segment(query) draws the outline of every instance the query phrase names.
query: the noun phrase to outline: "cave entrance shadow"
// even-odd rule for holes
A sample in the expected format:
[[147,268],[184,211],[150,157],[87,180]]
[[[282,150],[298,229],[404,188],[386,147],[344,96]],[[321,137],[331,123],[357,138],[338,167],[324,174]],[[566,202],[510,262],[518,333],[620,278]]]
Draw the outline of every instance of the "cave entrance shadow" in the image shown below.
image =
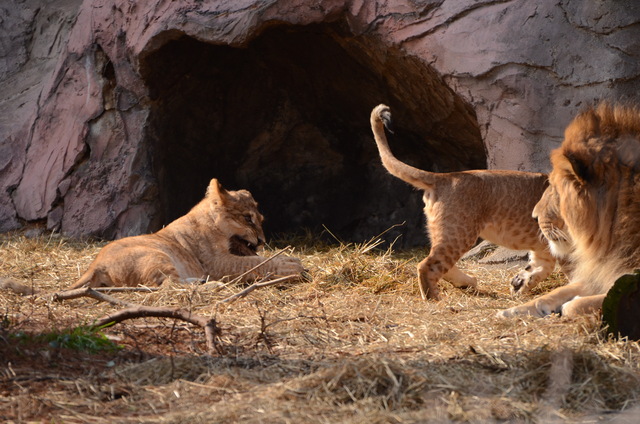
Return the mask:
[[450,89],[434,71],[420,61],[370,38],[353,36],[338,23],[307,26],[279,26],[264,31],[242,48],[209,44],[184,36],[167,43],[143,59],[142,73],[150,92],[151,104],[148,138],[154,171],[160,188],[160,214],[165,224],[180,216],[201,199],[210,178],[217,177],[227,189],[246,188],[252,192],[266,218],[265,229],[267,236],[309,229],[316,232],[325,226],[344,241],[365,241],[398,223],[406,223],[384,234],[388,241],[402,235],[395,246],[404,247],[426,244],[421,195],[406,184],[387,174],[380,163],[369,125],[370,110],[381,102],[392,107],[396,131],[389,141],[395,154],[404,161],[424,169],[447,171],[486,167],[486,153],[473,110]]

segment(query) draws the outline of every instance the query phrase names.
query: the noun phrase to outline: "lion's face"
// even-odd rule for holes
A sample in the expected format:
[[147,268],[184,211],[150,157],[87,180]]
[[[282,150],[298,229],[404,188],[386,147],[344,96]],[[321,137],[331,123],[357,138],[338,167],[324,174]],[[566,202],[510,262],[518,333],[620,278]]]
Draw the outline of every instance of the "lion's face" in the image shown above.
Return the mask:
[[266,243],[262,225],[264,219],[258,210],[258,204],[253,198],[250,192],[246,190],[230,191],[225,190],[216,179],[212,179],[208,188],[206,197],[212,208],[216,230],[223,235],[228,242],[229,253],[240,256],[247,256],[256,255],[258,248]]
[[548,186],[533,211],[533,217],[537,220],[542,233],[549,243],[551,251],[555,257],[565,257],[571,252],[572,246],[571,238],[566,229],[566,225],[560,214],[560,199],[557,191],[554,186]]
[[266,243],[262,225],[264,219],[258,210],[258,205],[249,192],[245,190],[232,192],[227,192],[228,196],[221,214],[222,220],[220,220],[221,228],[229,238],[229,249],[232,254],[243,256],[255,255],[258,248]]

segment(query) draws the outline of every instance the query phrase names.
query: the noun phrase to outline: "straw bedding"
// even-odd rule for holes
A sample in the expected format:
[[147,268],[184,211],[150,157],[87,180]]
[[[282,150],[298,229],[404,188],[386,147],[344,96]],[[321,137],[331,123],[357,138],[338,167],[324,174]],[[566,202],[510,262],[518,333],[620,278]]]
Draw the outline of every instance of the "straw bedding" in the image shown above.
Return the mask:
[[[287,239],[309,270],[310,280],[262,288],[235,302],[218,303],[244,287],[228,287],[170,284],[155,292],[118,293],[114,296],[142,305],[180,307],[217,320],[219,352],[207,354],[202,328],[180,321],[153,318],[131,320],[100,331],[121,348],[94,352],[69,349],[44,340],[42,335],[88,324],[118,308],[86,298],[54,303],[48,295],[73,283],[99,251],[102,243],[79,243],[51,233],[29,238],[21,234],[0,235],[0,277],[10,277],[39,291],[31,297],[0,289],[0,421],[61,420],[65,422],[250,423],[311,422],[381,423],[446,422],[540,422],[554,419],[583,421],[603,417],[634,419],[640,393],[639,350],[638,343],[606,339],[598,317],[502,320],[495,317],[495,312],[523,301],[509,296],[508,282],[518,265],[480,265],[472,260],[459,265],[480,280],[478,292],[456,290],[443,281],[443,301],[423,302],[418,294],[415,267],[424,252],[395,252],[376,243],[327,245]],[[564,283],[564,277],[556,272],[533,295]]]

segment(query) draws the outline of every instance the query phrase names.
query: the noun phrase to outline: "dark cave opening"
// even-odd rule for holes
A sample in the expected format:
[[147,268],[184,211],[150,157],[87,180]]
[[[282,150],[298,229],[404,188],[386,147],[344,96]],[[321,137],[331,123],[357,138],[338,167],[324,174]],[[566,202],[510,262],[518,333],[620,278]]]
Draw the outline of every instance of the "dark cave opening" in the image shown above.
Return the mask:
[[405,247],[422,244],[426,241],[421,195],[405,183],[387,174],[380,162],[369,124],[369,113],[379,102],[391,105],[396,131],[390,138],[391,147],[399,158],[415,166],[440,172],[486,167],[486,155],[473,110],[448,88],[435,73],[421,62],[394,49],[382,47],[377,40],[352,36],[338,25],[323,24],[302,27],[280,26],[266,30],[242,48],[209,44],[184,36],[168,42],[142,60],[142,72],[149,89],[152,105],[148,134],[160,196],[160,214],[165,224],[184,214],[203,197],[208,181],[215,176],[228,189],[246,188],[252,192],[266,218],[265,231],[269,237],[279,234],[327,229],[344,241],[366,241],[396,224],[406,223],[384,234],[387,240],[398,239],[396,246]]

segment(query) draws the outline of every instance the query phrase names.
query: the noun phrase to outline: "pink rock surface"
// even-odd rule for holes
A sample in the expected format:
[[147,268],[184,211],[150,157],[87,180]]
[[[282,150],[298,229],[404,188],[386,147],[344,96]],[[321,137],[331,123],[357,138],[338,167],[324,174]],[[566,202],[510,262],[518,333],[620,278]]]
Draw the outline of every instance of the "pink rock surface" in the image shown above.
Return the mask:
[[[415,152],[415,164],[439,171],[483,166],[537,171],[549,169],[548,152],[560,142],[565,125],[582,106],[599,99],[632,100],[639,89],[640,7],[636,3],[607,0],[596,3],[567,0],[556,2],[498,1],[307,0],[173,1],[70,0],[46,3],[29,0],[0,8],[0,154],[0,232],[15,228],[28,221],[46,221],[49,228],[73,235],[94,235],[111,238],[155,230],[202,191],[198,180],[187,180],[189,159],[198,168],[213,167],[197,177],[203,180],[225,172],[232,183],[267,192],[255,179],[274,176],[282,187],[289,181],[286,161],[275,172],[266,166],[260,152],[272,162],[283,156],[273,149],[287,140],[306,140],[307,146],[287,154],[298,174],[313,169],[340,176],[351,191],[362,191],[362,184],[377,184],[382,187],[359,200],[373,206],[348,209],[353,222],[334,222],[363,236],[390,222],[402,206],[412,210],[411,215],[396,217],[418,227],[421,214],[419,201],[375,207],[386,190],[411,193],[380,171],[372,145],[367,144],[367,112],[378,102],[390,101],[401,123],[416,139],[398,151]],[[247,121],[242,121],[243,107],[233,117],[225,116],[225,109],[202,100],[201,122],[212,120],[205,132],[186,117],[159,116],[160,111],[175,111],[180,90],[171,90],[171,82],[193,89],[186,81],[198,69],[171,62],[171,45],[195,49],[184,61],[214,58],[197,66],[213,69],[210,74],[198,74],[206,95],[234,97],[222,87],[207,87],[224,69],[216,57],[237,57],[238,63],[251,60],[251,68],[238,68],[238,75],[253,69],[259,75],[270,73],[265,85],[279,80],[265,52],[271,49],[292,62],[281,72],[309,72],[310,86],[320,91],[289,93],[279,98],[277,86],[265,86],[278,101],[268,107],[285,112],[266,116],[256,103],[246,105]],[[267,193],[293,205],[281,214],[265,195],[264,203],[272,215],[282,214],[296,227],[330,219],[332,207],[323,216],[312,214],[328,201],[320,195],[284,188],[282,193]],[[221,153],[208,146],[207,161],[199,162],[200,153],[177,164],[185,178],[182,182],[159,147],[183,143],[191,149],[208,142],[206,132],[217,140],[237,138],[248,147],[232,157],[233,147]],[[343,71],[336,62],[327,73],[342,91],[361,83],[362,90],[344,95],[335,111],[339,118],[352,113],[335,127],[329,121],[330,108],[319,104],[328,86],[321,71],[305,69],[303,64],[317,54],[330,63],[337,53],[345,55]],[[173,209],[163,187],[172,186],[195,192],[180,207]],[[287,35],[310,39],[309,51],[286,40]],[[361,152],[347,152],[348,139],[358,139]],[[285,54],[277,51],[279,36],[293,50]],[[345,203],[349,196],[337,190],[330,195]],[[237,161],[238,171],[216,162],[222,156],[227,164]],[[233,137],[228,136],[230,121],[235,123]],[[264,128],[248,132],[253,122]],[[294,221],[306,213],[311,214],[308,220]],[[202,44],[185,43],[185,36]],[[352,174],[353,162],[362,162]]]

